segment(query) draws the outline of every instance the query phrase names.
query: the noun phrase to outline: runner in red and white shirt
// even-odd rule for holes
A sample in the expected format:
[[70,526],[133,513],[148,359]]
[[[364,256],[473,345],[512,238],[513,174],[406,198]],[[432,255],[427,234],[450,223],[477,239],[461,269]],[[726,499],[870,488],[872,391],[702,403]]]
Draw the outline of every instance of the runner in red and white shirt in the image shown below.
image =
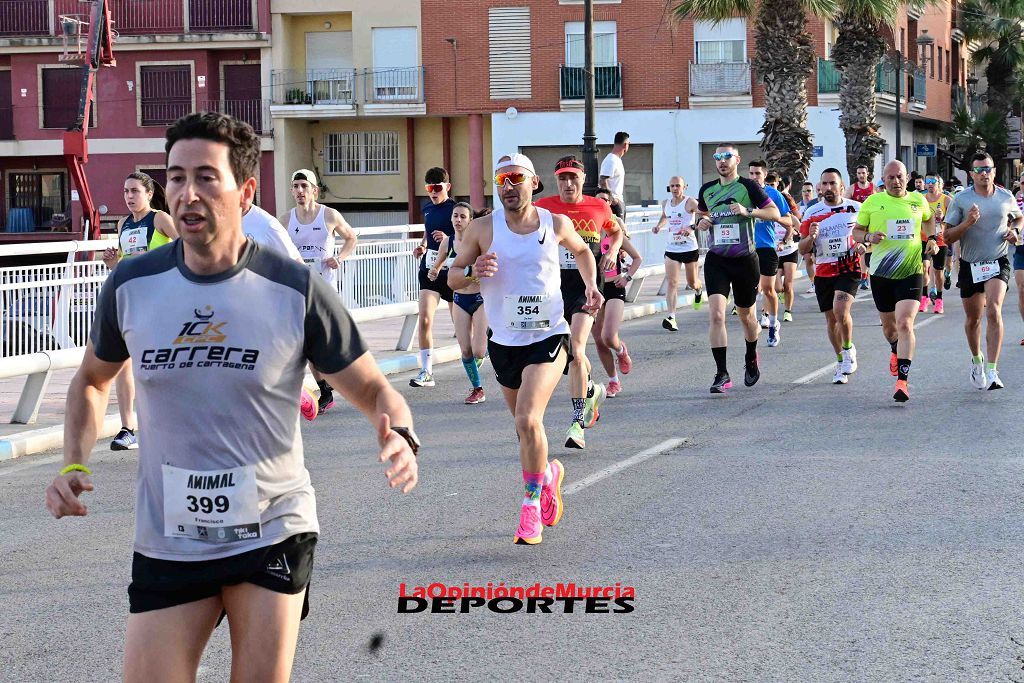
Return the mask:
[[[844,193],[843,197],[862,203],[877,190],[871,179],[871,170],[867,165],[861,164],[855,170],[856,180]],[[869,289],[868,280],[868,266],[870,262],[870,254],[871,244],[865,246],[867,250],[861,257],[861,265],[862,277],[860,289],[865,290]]]
[[853,324],[851,309],[861,278],[860,257],[864,250],[863,245],[856,244],[852,235],[860,206],[859,202],[844,197],[842,176],[837,169],[829,168],[822,173],[819,186],[821,201],[808,208],[800,229],[800,252],[806,254],[813,252],[815,257],[815,291],[820,311],[826,315],[828,336],[837,358],[833,379],[834,384],[846,384],[849,375],[857,370],[856,350],[852,342]]

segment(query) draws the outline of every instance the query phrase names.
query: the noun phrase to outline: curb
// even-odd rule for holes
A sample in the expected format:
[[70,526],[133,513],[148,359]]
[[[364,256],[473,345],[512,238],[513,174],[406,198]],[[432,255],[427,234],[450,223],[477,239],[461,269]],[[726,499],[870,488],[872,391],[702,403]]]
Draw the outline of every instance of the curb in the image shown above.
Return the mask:
[[[0,440],[0,461],[10,460],[23,456],[61,448],[64,441],[64,428],[62,424],[54,426],[21,432]],[[113,436],[121,429],[121,422],[119,414],[105,416],[102,426],[98,433],[98,441]]]

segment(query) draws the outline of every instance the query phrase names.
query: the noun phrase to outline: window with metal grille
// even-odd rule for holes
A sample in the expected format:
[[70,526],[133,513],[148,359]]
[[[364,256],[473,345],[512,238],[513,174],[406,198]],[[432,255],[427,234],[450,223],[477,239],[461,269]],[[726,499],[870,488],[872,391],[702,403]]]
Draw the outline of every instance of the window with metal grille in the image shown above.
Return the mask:
[[325,142],[326,175],[352,175],[399,174],[399,144],[398,133],[393,131],[380,132],[351,132],[327,133]]
[[192,69],[190,64],[176,65],[140,66],[140,87],[141,125],[146,126],[159,125],[164,126],[169,125],[192,110]]
[[[77,121],[82,83],[82,70],[77,68],[44,67],[41,74],[42,88],[41,100],[43,109],[42,128],[66,129]],[[96,106],[95,101],[90,108],[90,128],[95,127],[95,112]]]

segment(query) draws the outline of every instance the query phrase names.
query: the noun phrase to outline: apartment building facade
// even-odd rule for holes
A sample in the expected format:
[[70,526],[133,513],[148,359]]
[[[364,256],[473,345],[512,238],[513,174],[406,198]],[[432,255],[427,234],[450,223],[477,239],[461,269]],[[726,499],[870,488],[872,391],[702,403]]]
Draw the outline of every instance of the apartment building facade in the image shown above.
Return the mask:
[[[745,159],[759,157],[759,130],[764,120],[764,91],[750,64],[755,45],[751,20],[739,17],[716,24],[674,19],[662,0],[596,0],[595,5],[595,45],[596,131],[602,155],[609,150],[616,130],[630,133],[631,147],[625,158],[627,202],[663,197],[667,178],[680,173],[693,189],[715,173],[710,156],[717,141],[737,142]],[[454,22],[444,0],[422,0],[424,62],[428,65],[449,65],[446,78],[427,79],[428,114],[469,122],[482,115],[489,158],[517,149],[530,153],[545,176],[559,155],[579,151],[583,128],[583,12],[581,0],[490,0],[462,5]],[[965,92],[965,61],[953,7],[942,4],[905,12],[889,38],[915,66],[901,78],[901,156],[911,169],[949,168],[942,156],[941,124],[949,121],[952,103]],[[813,37],[818,57],[815,73],[808,80],[808,122],[816,148],[810,177],[830,166],[845,168],[845,141],[838,123],[838,74],[829,58],[836,35],[831,23],[813,16],[806,26]],[[895,154],[895,71],[881,67],[876,84],[880,129],[887,142],[886,158]],[[488,186],[490,164],[466,152],[472,158],[470,183],[477,196]],[[917,156],[918,145],[936,145],[937,157]]]
[[[116,65],[100,69],[95,81],[95,103],[90,119],[87,176],[95,203],[100,207],[105,230],[127,213],[122,194],[124,176],[136,170],[146,171],[162,183],[165,179],[164,133],[168,124],[190,111],[215,110],[233,114],[251,123],[263,136],[263,153],[259,170],[260,188],[274,185],[268,91],[271,39],[270,0],[110,0]],[[53,214],[72,214],[72,229],[78,229],[81,209],[63,157],[62,133],[77,117],[82,79],[80,63],[61,62],[66,43],[73,53],[85,40],[85,23],[92,5],[74,0],[0,0],[0,240],[23,240],[30,231],[32,240],[67,237],[54,232]],[[260,192],[259,201],[269,210],[275,210],[275,193]]]

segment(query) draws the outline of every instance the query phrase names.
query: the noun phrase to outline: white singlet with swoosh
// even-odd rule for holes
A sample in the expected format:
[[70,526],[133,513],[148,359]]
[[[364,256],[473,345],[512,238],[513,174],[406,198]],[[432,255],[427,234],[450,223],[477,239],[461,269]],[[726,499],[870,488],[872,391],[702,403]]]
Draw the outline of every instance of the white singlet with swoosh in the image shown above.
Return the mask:
[[[497,257],[497,271],[493,277],[481,278],[480,287],[486,314],[492,330],[491,341],[506,346],[526,346],[559,334],[569,334],[569,327],[564,318],[564,305],[562,297],[558,242],[554,234],[552,214],[548,210],[537,207],[540,223],[539,229],[524,235],[513,233],[507,226],[504,209],[499,207],[491,214],[493,239],[491,245],[484,252],[493,252]],[[527,297],[533,301],[542,300],[542,313],[538,317],[549,324],[545,327],[515,329],[507,308],[512,297]]]
[[289,235],[307,266],[320,275],[333,287],[335,286],[337,269],[330,268],[324,264],[324,260],[334,255],[335,241],[333,231],[326,226],[325,213],[326,206],[322,205],[312,223],[304,224],[299,221],[294,208],[290,211],[287,229]]

